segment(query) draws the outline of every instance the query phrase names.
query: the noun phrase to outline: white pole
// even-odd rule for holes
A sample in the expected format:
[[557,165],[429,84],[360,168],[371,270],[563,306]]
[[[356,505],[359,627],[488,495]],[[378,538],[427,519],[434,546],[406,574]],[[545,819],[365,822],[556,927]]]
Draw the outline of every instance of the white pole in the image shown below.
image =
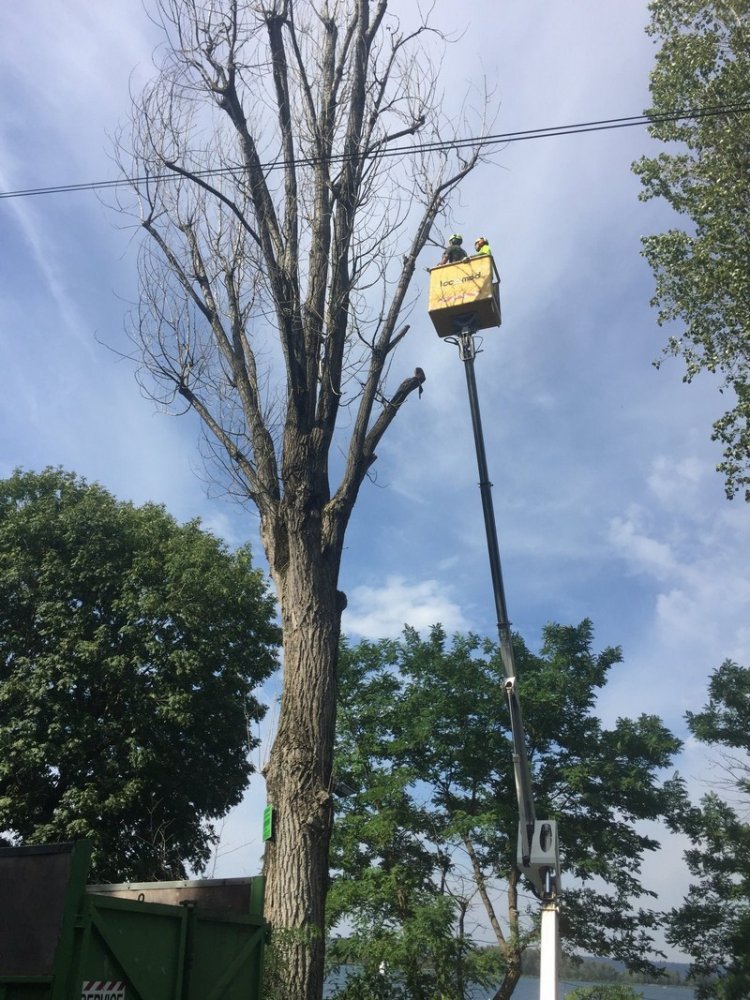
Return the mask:
[[557,900],[553,899],[543,901],[541,917],[540,979],[540,1000],[558,1000],[558,965],[559,943],[558,921],[559,915]]

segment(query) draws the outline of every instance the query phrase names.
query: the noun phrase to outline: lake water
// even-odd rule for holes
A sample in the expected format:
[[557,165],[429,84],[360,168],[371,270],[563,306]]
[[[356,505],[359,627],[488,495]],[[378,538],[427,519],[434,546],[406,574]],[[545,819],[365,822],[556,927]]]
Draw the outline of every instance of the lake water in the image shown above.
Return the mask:
[[[639,992],[645,1000],[694,1000],[694,991],[687,987],[663,986],[656,984],[638,984],[633,986],[634,991]],[[539,1000],[539,980],[531,977],[522,977],[514,991],[512,1000]],[[558,995],[561,1000],[576,987],[589,984],[579,982],[568,981],[559,983]],[[331,997],[336,988],[342,981],[340,972],[339,977],[332,976],[328,979],[324,993],[324,997]],[[487,1000],[492,996],[491,992],[477,988],[473,995],[472,1000]]]
[[[694,991],[687,987],[662,986],[657,984],[632,984],[632,988],[643,996],[645,1000],[694,1000]],[[539,980],[528,977],[522,977],[513,994],[513,1000],[539,1000]],[[590,984],[578,982],[559,982],[558,994],[560,1000],[577,987]],[[485,1000],[492,995],[479,990],[473,1000]]]

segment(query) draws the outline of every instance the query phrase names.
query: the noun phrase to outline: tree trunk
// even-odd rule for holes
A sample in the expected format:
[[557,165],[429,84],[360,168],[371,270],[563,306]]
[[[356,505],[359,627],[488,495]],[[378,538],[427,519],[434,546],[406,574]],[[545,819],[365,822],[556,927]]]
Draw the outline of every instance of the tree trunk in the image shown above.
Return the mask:
[[265,856],[266,893],[265,916],[274,928],[272,967],[275,962],[283,978],[283,1000],[321,1000],[323,979],[325,914],[329,846],[332,823],[331,779],[336,706],[336,672],[341,616],[346,598],[336,588],[340,558],[321,555],[319,516],[304,517],[286,533],[288,562],[279,569],[271,567],[281,603],[284,643],[284,670],[279,725],[266,772],[268,801],[274,810],[274,839],[267,844]]
[[510,874],[507,891],[509,928],[503,949],[503,954],[505,966],[503,979],[492,1000],[510,1000],[522,973],[522,948],[520,942],[520,932],[518,902],[518,883],[520,877],[518,871],[515,867]]
[[510,1000],[521,977],[522,972],[521,967],[520,958],[513,954],[508,957],[508,963],[506,966],[502,982],[495,994],[492,1000]]

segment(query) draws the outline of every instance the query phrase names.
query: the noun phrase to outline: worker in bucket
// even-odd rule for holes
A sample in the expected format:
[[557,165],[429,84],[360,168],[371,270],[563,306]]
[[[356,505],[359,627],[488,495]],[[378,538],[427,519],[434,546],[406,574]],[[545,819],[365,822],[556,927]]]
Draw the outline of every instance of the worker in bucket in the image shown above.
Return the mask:
[[461,245],[463,240],[462,235],[454,233],[450,239],[439,262],[440,265],[457,262],[467,257],[468,255]]
[[485,237],[481,236],[476,239],[474,244],[475,250],[475,255],[485,255],[492,256],[492,251]]

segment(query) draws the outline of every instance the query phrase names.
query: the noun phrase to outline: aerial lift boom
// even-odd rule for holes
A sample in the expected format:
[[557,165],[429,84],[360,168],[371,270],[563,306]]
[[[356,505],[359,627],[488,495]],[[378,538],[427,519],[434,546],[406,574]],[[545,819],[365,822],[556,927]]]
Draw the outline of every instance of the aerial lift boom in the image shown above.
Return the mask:
[[531,778],[502,573],[496,527],[474,369],[477,350],[474,336],[477,330],[500,325],[499,282],[491,255],[471,258],[432,269],[430,273],[430,314],[439,336],[457,344],[465,369],[479,475],[479,481],[497,620],[501,660],[505,678],[505,692],[510,714],[514,775],[519,814],[517,866],[529,881],[542,904],[541,929],[540,1000],[557,1000],[559,856],[556,821],[536,819]]

